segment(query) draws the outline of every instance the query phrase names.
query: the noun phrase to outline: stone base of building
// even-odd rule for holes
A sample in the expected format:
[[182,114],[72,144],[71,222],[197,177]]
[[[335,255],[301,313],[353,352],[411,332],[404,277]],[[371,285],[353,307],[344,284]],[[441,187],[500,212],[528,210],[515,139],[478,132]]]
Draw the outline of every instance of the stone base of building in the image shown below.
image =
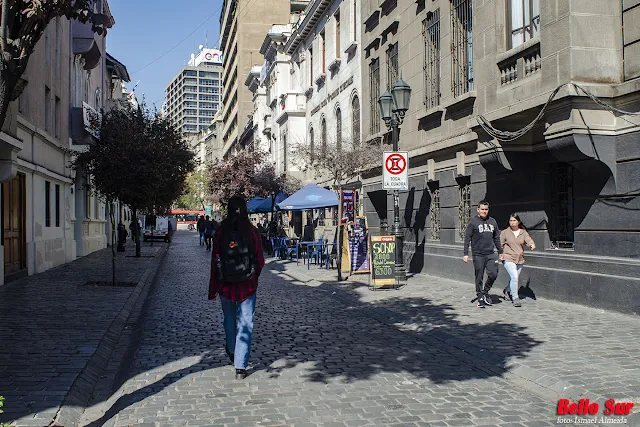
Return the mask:
[[[546,298],[632,314],[640,314],[640,301],[637,297],[640,293],[640,261],[622,259],[575,255],[552,250],[548,251],[528,252],[526,262],[522,271],[519,284],[522,292],[529,298]],[[467,281],[469,285],[469,294],[472,298],[475,294],[474,281],[474,271],[472,262],[465,264],[462,259],[462,245],[433,245],[417,246],[412,243],[406,243],[404,252],[406,268],[409,273],[421,273],[456,280]],[[491,294],[502,295],[502,290],[508,285],[509,277],[505,269],[501,266]],[[438,292],[438,289],[429,289],[424,292]]]

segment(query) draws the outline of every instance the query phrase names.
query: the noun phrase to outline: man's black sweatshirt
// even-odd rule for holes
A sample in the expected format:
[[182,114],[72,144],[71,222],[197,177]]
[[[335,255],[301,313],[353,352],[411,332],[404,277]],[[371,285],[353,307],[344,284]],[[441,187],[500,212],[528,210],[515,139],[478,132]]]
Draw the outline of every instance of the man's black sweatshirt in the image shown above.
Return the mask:
[[491,216],[484,219],[478,215],[470,220],[465,233],[464,248],[464,255],[467,256],[469,252],[468,249],[471,240],[472,254],[477,255],[488,255],[494,253],[494,248],[498,249],[498,253],[502,254],[503,252],[500,241],[500,231],[496,221]]

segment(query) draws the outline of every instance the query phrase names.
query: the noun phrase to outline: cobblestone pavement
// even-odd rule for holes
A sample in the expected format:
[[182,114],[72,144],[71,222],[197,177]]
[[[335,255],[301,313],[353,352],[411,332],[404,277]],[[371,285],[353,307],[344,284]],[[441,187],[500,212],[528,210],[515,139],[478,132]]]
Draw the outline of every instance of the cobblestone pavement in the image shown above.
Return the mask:
[[[122,385],[110,399],[89,409],[82,425],[130,426],[260,426],[459,425],[559,425],[555,412],[559,397],[600,396],[630,398],[638,395],[637,355],[631,350],[638,345],[630,338],[640,325],[640,319],[549,301],[528,301],[520,311],[504,303],[482,311],[469,304],[473,285],[419,276],[401,291],[370,292],[361,284],[335,284],[325,270],[272,260],[264,271],[258,293],[251,375],[239,382],[223,351],[223,334],[219,302],[206,301],[210,253],[198,246],[196,235],[177,234],[174,239],[145,313],[138,349],[122,379]],[[575,388],[563,388],[566,381]]]
[[[52,422],[77,378],[95,353],[102,338],[133,292],[133,287],[86,286],[87,282],[111,280],[111,249],[105,249],[40,274],[27,277],[0,287],[0,395],[5,397],[4,414],[0,415],[0,423],[5,422],[21,426],[47,426]],[[142,247],[142,258],[134,258],[134,246],[129,242],[127,252],[118,256],[118,281],[137,282],[152,264],[155,255],[165,244],[155,242],[154,247]]]

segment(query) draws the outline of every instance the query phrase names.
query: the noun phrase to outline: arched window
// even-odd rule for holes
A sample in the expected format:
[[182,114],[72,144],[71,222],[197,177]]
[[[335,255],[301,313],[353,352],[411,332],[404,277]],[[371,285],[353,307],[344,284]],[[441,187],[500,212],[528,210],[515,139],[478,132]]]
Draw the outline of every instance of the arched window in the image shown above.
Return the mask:
[[352,98],[352,136],[354,147],[360,144],[360,108],[359,99],[357,95]]
[[313,157],[314,151],[314,131],[312,126],[309,131],[309,146],[311,157]]
[[324,117],[321,120],[321,154],[324,155],[326,154],[327,145],[327,141],[326,136],[327,138],[326,125],[326,121]]
[[341,151],[342,141],[342,122],[341,111],[339,107],[336,110],[336,147],[337,151]]

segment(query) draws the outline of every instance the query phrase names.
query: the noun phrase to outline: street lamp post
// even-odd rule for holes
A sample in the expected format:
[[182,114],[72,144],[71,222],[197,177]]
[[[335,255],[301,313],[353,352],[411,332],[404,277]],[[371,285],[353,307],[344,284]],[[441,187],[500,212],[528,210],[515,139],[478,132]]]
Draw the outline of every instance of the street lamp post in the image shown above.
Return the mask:
[[[392,140],[394,153],[399,150],[399,139],[400,127],[403,122],[405,114],[409,107],[411,92],[410,86],[400,78],[394,85],[391,91],[391,95],[387,92],[379,98],[382,119],[384,120],[387,127],[392,133]],[[406,274],[403,255],[403,233],[400,228],[399,190],[393,190],[394,210],[393,233],[396,239],[395,257],[396,279],[396,284],[406,280]]]

